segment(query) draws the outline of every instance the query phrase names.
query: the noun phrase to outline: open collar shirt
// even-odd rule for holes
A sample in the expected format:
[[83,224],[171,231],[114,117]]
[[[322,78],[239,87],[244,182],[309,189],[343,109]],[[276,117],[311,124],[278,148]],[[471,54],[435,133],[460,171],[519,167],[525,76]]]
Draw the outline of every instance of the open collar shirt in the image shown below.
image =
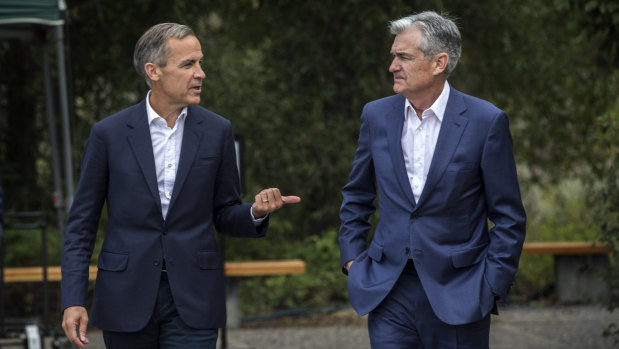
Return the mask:
[[[162,211],[163,218],[166,219],[176,177],[177,170],[180,157],[185,121],[187,114],[188,107],[183,108],[176,121],[174,127],[168,127],[166,120],[155,112],[151,105],[149,100],[151,91],[149,91],[146,98],[146,104],[149,127],[154,156],[158,188]],[[250,208],[250,214],[256,226],[260,225],[268,216],[259,218],[255,218]]]
[[424,111],[420,120],[417,115],[414,108],[408,100],[405,101],[405,118],[402,135],[401,142],[407,173],[409,180],[416,202],[418,202],[426,181],[428,173],[432,160],[445,110],[449,96],[450,86],[446,81],[442,92],[432,106]]
[[158,188],[161,204],[163,218],[166,218],[175,181],[180,155],[187,112],[187,107],[183,108],[172,128],[168,127],[166,120],[155,112],[149,102],[150,94],[150,90],[146,99],[146,105],[156,171]]

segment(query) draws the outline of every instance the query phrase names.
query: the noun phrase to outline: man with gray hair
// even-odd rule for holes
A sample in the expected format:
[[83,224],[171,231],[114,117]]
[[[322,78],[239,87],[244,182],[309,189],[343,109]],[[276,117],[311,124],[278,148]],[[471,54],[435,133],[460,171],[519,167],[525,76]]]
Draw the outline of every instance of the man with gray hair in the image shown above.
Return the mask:
[[[496,313],[496,299],[508,300],[508,293],[516,271],[525,235],[525,214],[521,199],[507,115],[490,103],[462,93],[451,87],[446,78],[454,70],[461,53],[461,38],[456,23],[433,12],[424,12],[393,21],[389,29],[395,37],[391,50],[393,58],[389,71],[393,74],[395,95],[368,103],[362,111],[360,134],[349,182],[343,189],[343,201],[340,212],[341,224],[339,235],[342,269],[348,276],[348,290],[352,306],[361,314],[369,313],[368,328],[372,347],[381,349],[402,348],[468,348],[483,349],[489,346],[490,313]],[[377,197],[380,216],[372,241],[367,247],[367,239],[372,226],[369,219],[376,211],[374,204]],[[494,223],[489,229],[488,220]]]
[[108,225],[99,257],[92,309],[92,324],[102,329],[106,347],[116,349],[188,349],[215,348],[219,329],[225,326],[224,262],[216,242],[213,230],[236,237],[263,237],[266,233],[269,214],[287,204],[301,201],[297,196],[282,196],[277,188],[266,189],[257,194],[253,204],[241,204],[233,134],[230,121],[199,106],[204,73],[202,69],[203,53],[198,39],[188,26],[172,23],[163,23],[154,26],[142,35],[135,47],[134,66],[151,88],[143,101],[94,124],[83,154],[81,176],[68,218],[62,258],[62,289],[63,329],[70,340],[81,348],[90,342],[85,335],[89,320],[86,308],[90,261],[103,205],[106,204]]

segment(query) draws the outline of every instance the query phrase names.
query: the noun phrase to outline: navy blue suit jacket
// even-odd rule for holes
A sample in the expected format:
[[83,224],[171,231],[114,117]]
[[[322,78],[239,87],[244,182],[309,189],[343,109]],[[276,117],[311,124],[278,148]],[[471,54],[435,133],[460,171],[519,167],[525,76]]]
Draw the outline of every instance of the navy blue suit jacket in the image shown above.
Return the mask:
[[[370,312],[385,298],[394,285],[411,254],[420,279],[435,314],[443,321],[450,324],[464,324],[482,319],[494,308],[494,293],[506,300],[517,266],[525,236],[525,214],[521,200],[507,115],[488,102],[461,93],[451,88],[435,151],[426,182],[418,202],[414,198],[407,175],[401,144],[405,98],[399,94],[371,102],[364,107],[358,145],[349,182],[343,189],[343,202],[340,213],[342,223],[339,235],[342,266],[351,259],[355,260],[348,273],[348,289],[352,305],[361,315]],[[367,238],[372,227],[368,218],[375,212],[374,201],[377,196],[380,217],[373,239],[367,249]],[[494,227],[488,228],[488,219],[494,223]]]
[[250,204],[241,204],[239,192],[239,180],[235,158],[233,131],[229,121],[199,106],[188,106],[179,164],[167,217],[163,220],[145,100],[93,125],[83,156],[81,175],[67,222],[62,261],[62,309],[72,306],[86,306],[88,286],[88,267],[103,206],[106,202],[108,226],[97,264],[98,269],[91,315],[91,323],[103,330],[127,332],[140,330],[147,323],[154,309],[161,272],[161,263],[165,256],[171,290],[180,315],[186,324],[195,328],[215,328],[225,326],[224,262],[215,240],[213,229],[237,237],[258,237],[266,234],[267,222],[256,228],[250,216]]

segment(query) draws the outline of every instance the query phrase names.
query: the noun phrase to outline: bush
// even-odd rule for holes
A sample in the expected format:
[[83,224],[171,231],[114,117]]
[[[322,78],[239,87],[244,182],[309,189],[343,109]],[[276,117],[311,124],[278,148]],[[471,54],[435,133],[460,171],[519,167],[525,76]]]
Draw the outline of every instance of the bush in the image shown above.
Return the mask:
[[[339,248],[336,229],[330,229],[321,234],[299,237],[295,239],[283,239],[278,236],[280,228],[272,222],[273,228],[266,238],[254,240],[226,240],[228,260],[256,256],[255,259],[303,259],[306,263],[306,273],[301,275],[292,275],[265,277],[254,277],[242,279],[240,283],[241,311],[245,316],[256,316],[283,310],[312,308],[347,304],[346,276],[341,272],[339,262]],[[255,245],[260,245],[258,249],[252,248],[248,249],[248,244]]]
[[[537,185],[531,185],[523,191],[523,198],[527,216],[527,242],[540,241],[594,241],[598,239],[598,233],[595,220],[587,206],[587,186],[578,179],[567,179],[556,184]],[[553,256],[548,255],[540,256],[523,254],[520,260],[519,268],[512,293],[513,301],[542,300],[554,300],[553,289],[555,281]]]

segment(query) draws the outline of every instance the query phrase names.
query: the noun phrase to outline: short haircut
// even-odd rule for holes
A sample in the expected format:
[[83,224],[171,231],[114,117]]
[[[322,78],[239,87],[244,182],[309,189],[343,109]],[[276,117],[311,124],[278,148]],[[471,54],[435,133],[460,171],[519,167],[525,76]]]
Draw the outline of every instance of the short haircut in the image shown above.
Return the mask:
[[134,51],[133,63],[135,68],[139,75],[143,77],[150,87],[150,81],[145,71],[144,67],[146,63],[153,63],[164,68],[167,62],[168,45],[167,43],[169,38],[177,38],[181,39],[191,35],[195,35],[192,29],[185,25],[173,23],[163,23],[152,26],[144,33],[137,42]]
[[454,70],[461,55],[461,38],[459,30],[454,21],[433,11],[427,11],[401,18],[390,23],[389,27],[391,34],[397,35],[413,27],[419,29],[422,33],[422,40],[419,49],[423,52],[425,59],[430,59],[439,53],[444,52],[449,56],[449,60],[448,65],[445,70],[447,76]]

